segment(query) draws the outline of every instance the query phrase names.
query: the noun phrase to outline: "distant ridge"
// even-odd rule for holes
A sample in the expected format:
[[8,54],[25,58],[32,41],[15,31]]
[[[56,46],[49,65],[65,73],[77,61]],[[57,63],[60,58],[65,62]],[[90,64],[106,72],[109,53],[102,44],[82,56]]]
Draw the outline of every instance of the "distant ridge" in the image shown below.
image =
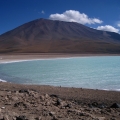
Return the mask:
[[73,22],[66,22],[54,20],[45,19],[41,18],[24,24],[16,28],[1,35],[0,36],[0,53],[10,53],[8,52],[17,53],[120,53],[120,35],[116,33],[110,32],[101,31],[84,26],[84,25]]

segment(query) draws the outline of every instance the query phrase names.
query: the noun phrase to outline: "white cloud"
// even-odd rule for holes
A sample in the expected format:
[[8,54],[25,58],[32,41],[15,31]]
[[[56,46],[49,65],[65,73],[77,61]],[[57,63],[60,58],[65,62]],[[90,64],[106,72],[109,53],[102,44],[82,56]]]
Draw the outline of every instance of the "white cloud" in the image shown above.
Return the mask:
[[117,26],[120,27],[120,23],[118,23]]
[[44,10],[42,10],[41,13],[44,14],[45,14]]
[[114,24],[118,27],[120,27],[120,21],[118,21]]
[[119,33],[119,29],[117,29],[114,27],[110,25],[106,25],[104,26],[98,26],[97,29],[98,30],[108,31],[113,32]]
[[85,13],[81,13],[78,11],[72,10],[68,10],[66,11],[61,14],[57,13],[55,14],[51,14],[49,17],[49,19],[56,20],[64,21],[71,22],[75,22],[83,24],[93,24],[98,23],[99,24],[103,22],[103,21],[96,18],[89,18]]

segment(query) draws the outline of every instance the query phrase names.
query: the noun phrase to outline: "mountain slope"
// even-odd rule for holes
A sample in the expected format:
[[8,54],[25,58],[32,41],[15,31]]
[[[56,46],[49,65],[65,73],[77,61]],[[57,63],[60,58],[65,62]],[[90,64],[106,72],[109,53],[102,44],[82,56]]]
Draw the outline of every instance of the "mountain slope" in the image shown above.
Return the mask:
[[44,19],[39,19],[32,21],[22,25],[12,30],[1,35],[0,36],[0,52],[4,53],[7,52],[23,52],[21,53],[28,52],[43,52],[50,53],[82,53],[120,53],[120,35],[116,33],[101,31],[96,30],[77,23],[71,22],[56,21]]

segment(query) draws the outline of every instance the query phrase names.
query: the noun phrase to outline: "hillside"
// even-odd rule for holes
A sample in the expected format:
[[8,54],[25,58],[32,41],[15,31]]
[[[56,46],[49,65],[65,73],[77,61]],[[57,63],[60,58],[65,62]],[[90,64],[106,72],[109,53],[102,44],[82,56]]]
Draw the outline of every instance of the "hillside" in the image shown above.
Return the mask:
[[1,35],[0,36],[0,53],[9,53],[7,52],[18,53],[120,53],[120,35],[116,33],[96,30],[74,22],[70,22],[56,21],[44,19],[38,19],[24,24],[12,30]]

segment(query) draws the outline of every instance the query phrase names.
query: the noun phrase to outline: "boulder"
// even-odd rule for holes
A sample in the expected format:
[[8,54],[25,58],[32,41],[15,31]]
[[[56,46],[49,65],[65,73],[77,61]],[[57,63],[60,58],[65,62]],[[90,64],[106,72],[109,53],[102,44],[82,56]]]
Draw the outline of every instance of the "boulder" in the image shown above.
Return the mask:
[[116,103],[115,103],[111,105],[110,108],[120,108],[120,104]]
[[15,118],[17,119],[15,120],[27,120],[25,116],[19,116]]
[[25,89],[21,89],[20,91],[19,89],[19,93],[29,93],[29,90]]

